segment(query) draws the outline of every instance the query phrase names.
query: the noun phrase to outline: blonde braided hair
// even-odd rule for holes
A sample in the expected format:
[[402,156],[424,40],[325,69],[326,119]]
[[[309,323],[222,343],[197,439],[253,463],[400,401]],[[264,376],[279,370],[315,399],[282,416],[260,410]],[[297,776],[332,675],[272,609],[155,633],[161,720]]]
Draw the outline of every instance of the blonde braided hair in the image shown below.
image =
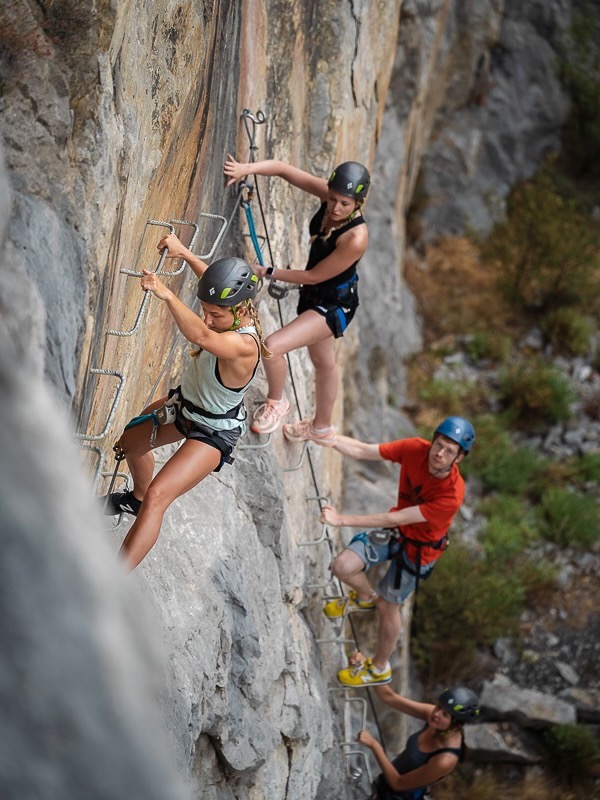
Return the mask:
[[264,342],[264,336],[261,323],[256,309],[252,301],[248,299],[247,304],[248,311],[258,335],[260,348],[261,357],[268,358],[272,357],[272,353],[266,346]]
[[[256,309],[251,299],[248,299],[231,309],[234,314],[234,317],[237,317],[236,311],[245,307],[247,310],[252,323],[256,330],[258,337],[261,357],[268,358],[272,357],[272,353],[266,346],[264,342],[264,336],[261,323]],[[202,348],[198,348],[190,351],[190,357],[195,358],[202,352]]]

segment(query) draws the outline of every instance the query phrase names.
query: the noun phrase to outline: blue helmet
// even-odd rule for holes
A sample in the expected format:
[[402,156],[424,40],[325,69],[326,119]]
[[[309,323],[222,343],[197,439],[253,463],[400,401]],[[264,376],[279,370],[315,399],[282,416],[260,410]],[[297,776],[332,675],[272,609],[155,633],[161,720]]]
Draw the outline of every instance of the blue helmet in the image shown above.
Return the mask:
[[434,435],[440,434],[457,443],[466,454],[470,451],[476,438],[474,429],[471,423],[467,420],[463,418],[455,416],[450,416],[443,420],[435,430]]

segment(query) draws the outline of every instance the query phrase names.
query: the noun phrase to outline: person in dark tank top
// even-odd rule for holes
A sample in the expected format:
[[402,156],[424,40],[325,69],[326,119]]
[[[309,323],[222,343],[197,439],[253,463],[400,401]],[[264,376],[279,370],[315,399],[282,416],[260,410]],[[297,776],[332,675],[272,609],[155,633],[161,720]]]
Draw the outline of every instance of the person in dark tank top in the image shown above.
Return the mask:
[[269,160],[241,164],[229,155],[223,168],[229,185],[251,174],[281,177],[293,186],[319,198],[321,205],[310,222],[311,247],[305,269],[276,269],[252,265],[258,276],[300,286],[297,318],[268,337],[266,343],[273,356],[265,366],[268,382],[268,397],[255,413],[251,427],[256,433],[268,434],[278,429],[290,408],[284,389],[287,375],[286,353],[307,346],[315,371],[315,409],[313,418],[282,426],[284,435],[292,443],[312,440],[328,443],[335,441],[335,430],[332,426],[332,414],[338,386],[338,373],[333,339],[342,337],[358,306],[358,283],[357,264],[366,251],[368,240],[367,227],[361,210],[370,185],[369,172],[361,163],[351,161],[340,164],[327,179],[315,176],[282,161]]
[[[480,713],[478,698],[473,691],[461,685],[443,691],[435,705],[412,700],[395,693],[388,684],[373,687],[381,700],[394,709],[425,722],[425,726],[409,737],[404,750],[393,761],[388,758],[382,746],[368,730],[360,730],[356,740],[371,749],[382,771],[381,775],[375,780],[370,800],[419,800],[426,795],[428,785],[450,774],[459,762],[464,761],[465,751],[463,724],[478,721]],[[350,659],[361,659],[361,653],[355,653]]]

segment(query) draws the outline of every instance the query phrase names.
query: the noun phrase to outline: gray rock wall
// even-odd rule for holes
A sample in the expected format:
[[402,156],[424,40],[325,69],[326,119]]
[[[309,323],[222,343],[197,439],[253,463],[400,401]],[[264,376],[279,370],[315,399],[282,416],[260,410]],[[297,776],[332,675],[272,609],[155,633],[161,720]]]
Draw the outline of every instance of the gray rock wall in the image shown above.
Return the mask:
[[[85,797],[106,800],[119,797],[180,800],[191,797],[184,784],[184,772],[176,769],[175,749],[156,698],[166,695],[162,671],[166,656],[151,633],[151,620],[138,592],[115,565],[115,560],[89,499],[89,483],[82,473],[64,409],[59,407],[22,347],[27,325],[16,326],[13,319],[11,336],[2,336],[0,350],[0,505],[2,558],[0,562],[0,644],[3,656],[0,668],[0,702],[3,720],[0,736],[0,795],[7,800],[60,800]],[[3,213],[0,217],[0,274],[22,274],[18,254],[6,246],[9,190],[0,147],[0,195]]]

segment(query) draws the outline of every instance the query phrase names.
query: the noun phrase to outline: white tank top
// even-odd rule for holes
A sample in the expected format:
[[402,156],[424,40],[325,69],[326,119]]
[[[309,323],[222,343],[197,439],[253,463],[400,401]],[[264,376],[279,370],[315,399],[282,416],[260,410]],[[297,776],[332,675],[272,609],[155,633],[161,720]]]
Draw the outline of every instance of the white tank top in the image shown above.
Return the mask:
[[[181,392],[184,398],[199,407],[214,414],[221,414],[233,409],[241,403],[245,394],[254,380],[260,359],[258,356],[251,378],[245,386],[239,389],[228,388],[222,382],[218,373],[218,357],[203,349],[202,352],[188,364],[181,381]],[[240,427],[245,431],[246,411],[242,403],[236,418],[211,418],[183,409],[183,416],[196,423],[218,430],[228,430]],[[237,330],[236,333],[253,336],[259,348],[257,331],[253,325],[248,325]]]

